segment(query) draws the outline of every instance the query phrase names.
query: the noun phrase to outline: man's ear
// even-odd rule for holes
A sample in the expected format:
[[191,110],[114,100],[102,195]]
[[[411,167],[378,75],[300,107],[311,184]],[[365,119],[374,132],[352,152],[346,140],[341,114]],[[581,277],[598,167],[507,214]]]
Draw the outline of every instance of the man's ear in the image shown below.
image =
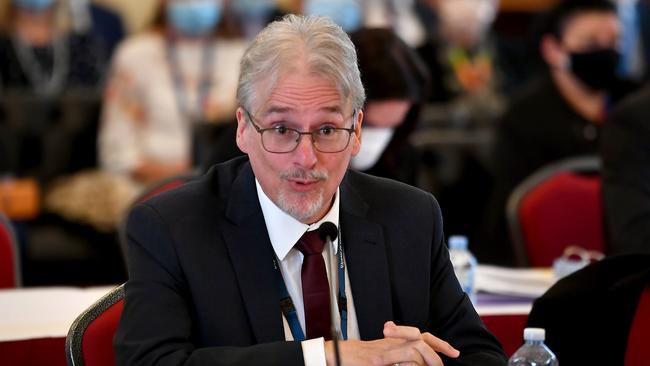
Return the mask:
[[245,133],[247,128],[249,128],[249,124],[247,122],[247,117],[243,109],[244,108],[239,107],[236,112],[237,123],[236,142],[239,149],[243,152],[247,154],[248,147],[246,138]]
[[552,69],[565,69],[568,61],[566,53],[561,46],[560,41],[555,36],[551,35],[546,35],[542,37],[540,44],[540,53],[542,57],[546,63]]
[[359,110],[356,117],[355,125],[355,129],[352,138],[352,156],[356,156],[360,150],[361,142],[361,137],[363,117],[364,117],[363,110]]

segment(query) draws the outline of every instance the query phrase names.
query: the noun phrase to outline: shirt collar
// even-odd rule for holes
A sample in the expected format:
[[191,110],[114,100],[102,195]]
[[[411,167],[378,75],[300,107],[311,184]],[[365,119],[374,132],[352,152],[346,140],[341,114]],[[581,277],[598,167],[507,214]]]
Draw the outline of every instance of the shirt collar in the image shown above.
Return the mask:
[[[297,220],[282,210],[265,194],[256,178],[255,180],[258,197],[262,210],[269,237],[275,253],[279,260],[282,261],[304,233],[310,231],[317,229],[322,223],[328,221],[333,223],[339,228],[339,214],[340,196],[338,187],[335,196],[334,202],[331,208],[323,218],[314,224],[308,225]],[[332,253],[337,254],[338,246],[338,235],[337,239],[332,242]]]

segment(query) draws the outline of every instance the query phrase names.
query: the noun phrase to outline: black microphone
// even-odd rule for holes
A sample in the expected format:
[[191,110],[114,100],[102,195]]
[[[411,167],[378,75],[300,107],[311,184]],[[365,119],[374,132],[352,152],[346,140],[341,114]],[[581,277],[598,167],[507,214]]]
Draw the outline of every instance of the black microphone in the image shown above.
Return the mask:
[[[331,325],[331,334],[332,340],[334,344],[334,349],[336,361],[336,365],[339,366],[341,365],[341,361],[339,347],[339,342],[340,336],[334,321],[336,312],[334,311],[337,307],[330,297]],[[337,226],[333,223],[328,221],[321,224],[318,230],[320,235],[321,240],[325,242],[326,245],[330,245],[337,238],[338,234],[338,230]]]
[[337,239],[338,234],[338,230],[336,225],[333,223],[328,221],[323,223],[322,223],[319,228],[320,237],[322,241],[328,243],[328,239],[330,243]]

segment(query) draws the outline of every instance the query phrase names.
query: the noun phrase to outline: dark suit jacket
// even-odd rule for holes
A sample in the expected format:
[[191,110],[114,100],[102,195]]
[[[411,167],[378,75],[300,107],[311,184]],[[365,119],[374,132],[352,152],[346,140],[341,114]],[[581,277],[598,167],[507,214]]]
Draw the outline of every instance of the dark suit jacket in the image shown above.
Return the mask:
[[526,326],[546,328],[546,344],[555,353],[561,366],[608,365],[624,365],[628,336],[640,297],[644,288],[650,284],[650,255],[626,255],[610,257],[589,266],[559,281],[541,297],[535,301]]
[[650,86],[627,99],[619,105],[603,128],[601,151],[603,166],[602,172],[603,180],[603,192],[605,211],[605,222],[607,230],[607,247],[610,254],[650,252],[650,124],[648,120],[650,113]]
[[[126,285],[125,307],[115,341],[118,364],[211,365],[303,365],[300,342],[286,342],[272,264],[273,252],[256,192],[253,172],[245,156],[214,167],[201,179],[137,205],[128,220],[129,280]],[[505,365],[505,359],[498,342],[485,328],[455,278],[443,240],[441,216],[437,203],[430,194],[396,182],[349,171],[341,185],[340,224],[360,333],[364,340],[383,338],[382,331],[384,322],[390,320],[420,328],[447,340],[461,351],[461,358],[445,365]]]

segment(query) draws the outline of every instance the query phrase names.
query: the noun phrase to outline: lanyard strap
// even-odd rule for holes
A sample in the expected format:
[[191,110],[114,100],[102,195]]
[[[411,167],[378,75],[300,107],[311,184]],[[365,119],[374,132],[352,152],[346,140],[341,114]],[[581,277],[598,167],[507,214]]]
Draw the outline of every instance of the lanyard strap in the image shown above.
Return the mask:
[[180,114],[183,115],[191,121],[198,118],[205,118],[203,108],[208,96],[212,82],[211,72],[214,61],[214,43],[210,40],[206,40],[203,49],[201,64],[201,70],[200,81],[197,87],[197,104],[193,110],[190,105],[189,100],[178,59],[178,54],[176,46],[173,40],[168,38],[166,47],[168,64],[169,64],[177,106]]
[[[281,298],[280,305],[282,312],[286,318],[292,334],[295,341],[301,341],[305,340],[305,336],[298,319],[295,306],[289,294],[277,260],[274,256],[273,261],[273,265],[276,275],[276,285]],[[340,325],[343,340],[347,340],[347,299],[345,293],[345,266],[343,256],[343,250],[342,241],[339,229],[338,262],[338,280],[339,284],[338,299],[338,305],[340,317]]]

